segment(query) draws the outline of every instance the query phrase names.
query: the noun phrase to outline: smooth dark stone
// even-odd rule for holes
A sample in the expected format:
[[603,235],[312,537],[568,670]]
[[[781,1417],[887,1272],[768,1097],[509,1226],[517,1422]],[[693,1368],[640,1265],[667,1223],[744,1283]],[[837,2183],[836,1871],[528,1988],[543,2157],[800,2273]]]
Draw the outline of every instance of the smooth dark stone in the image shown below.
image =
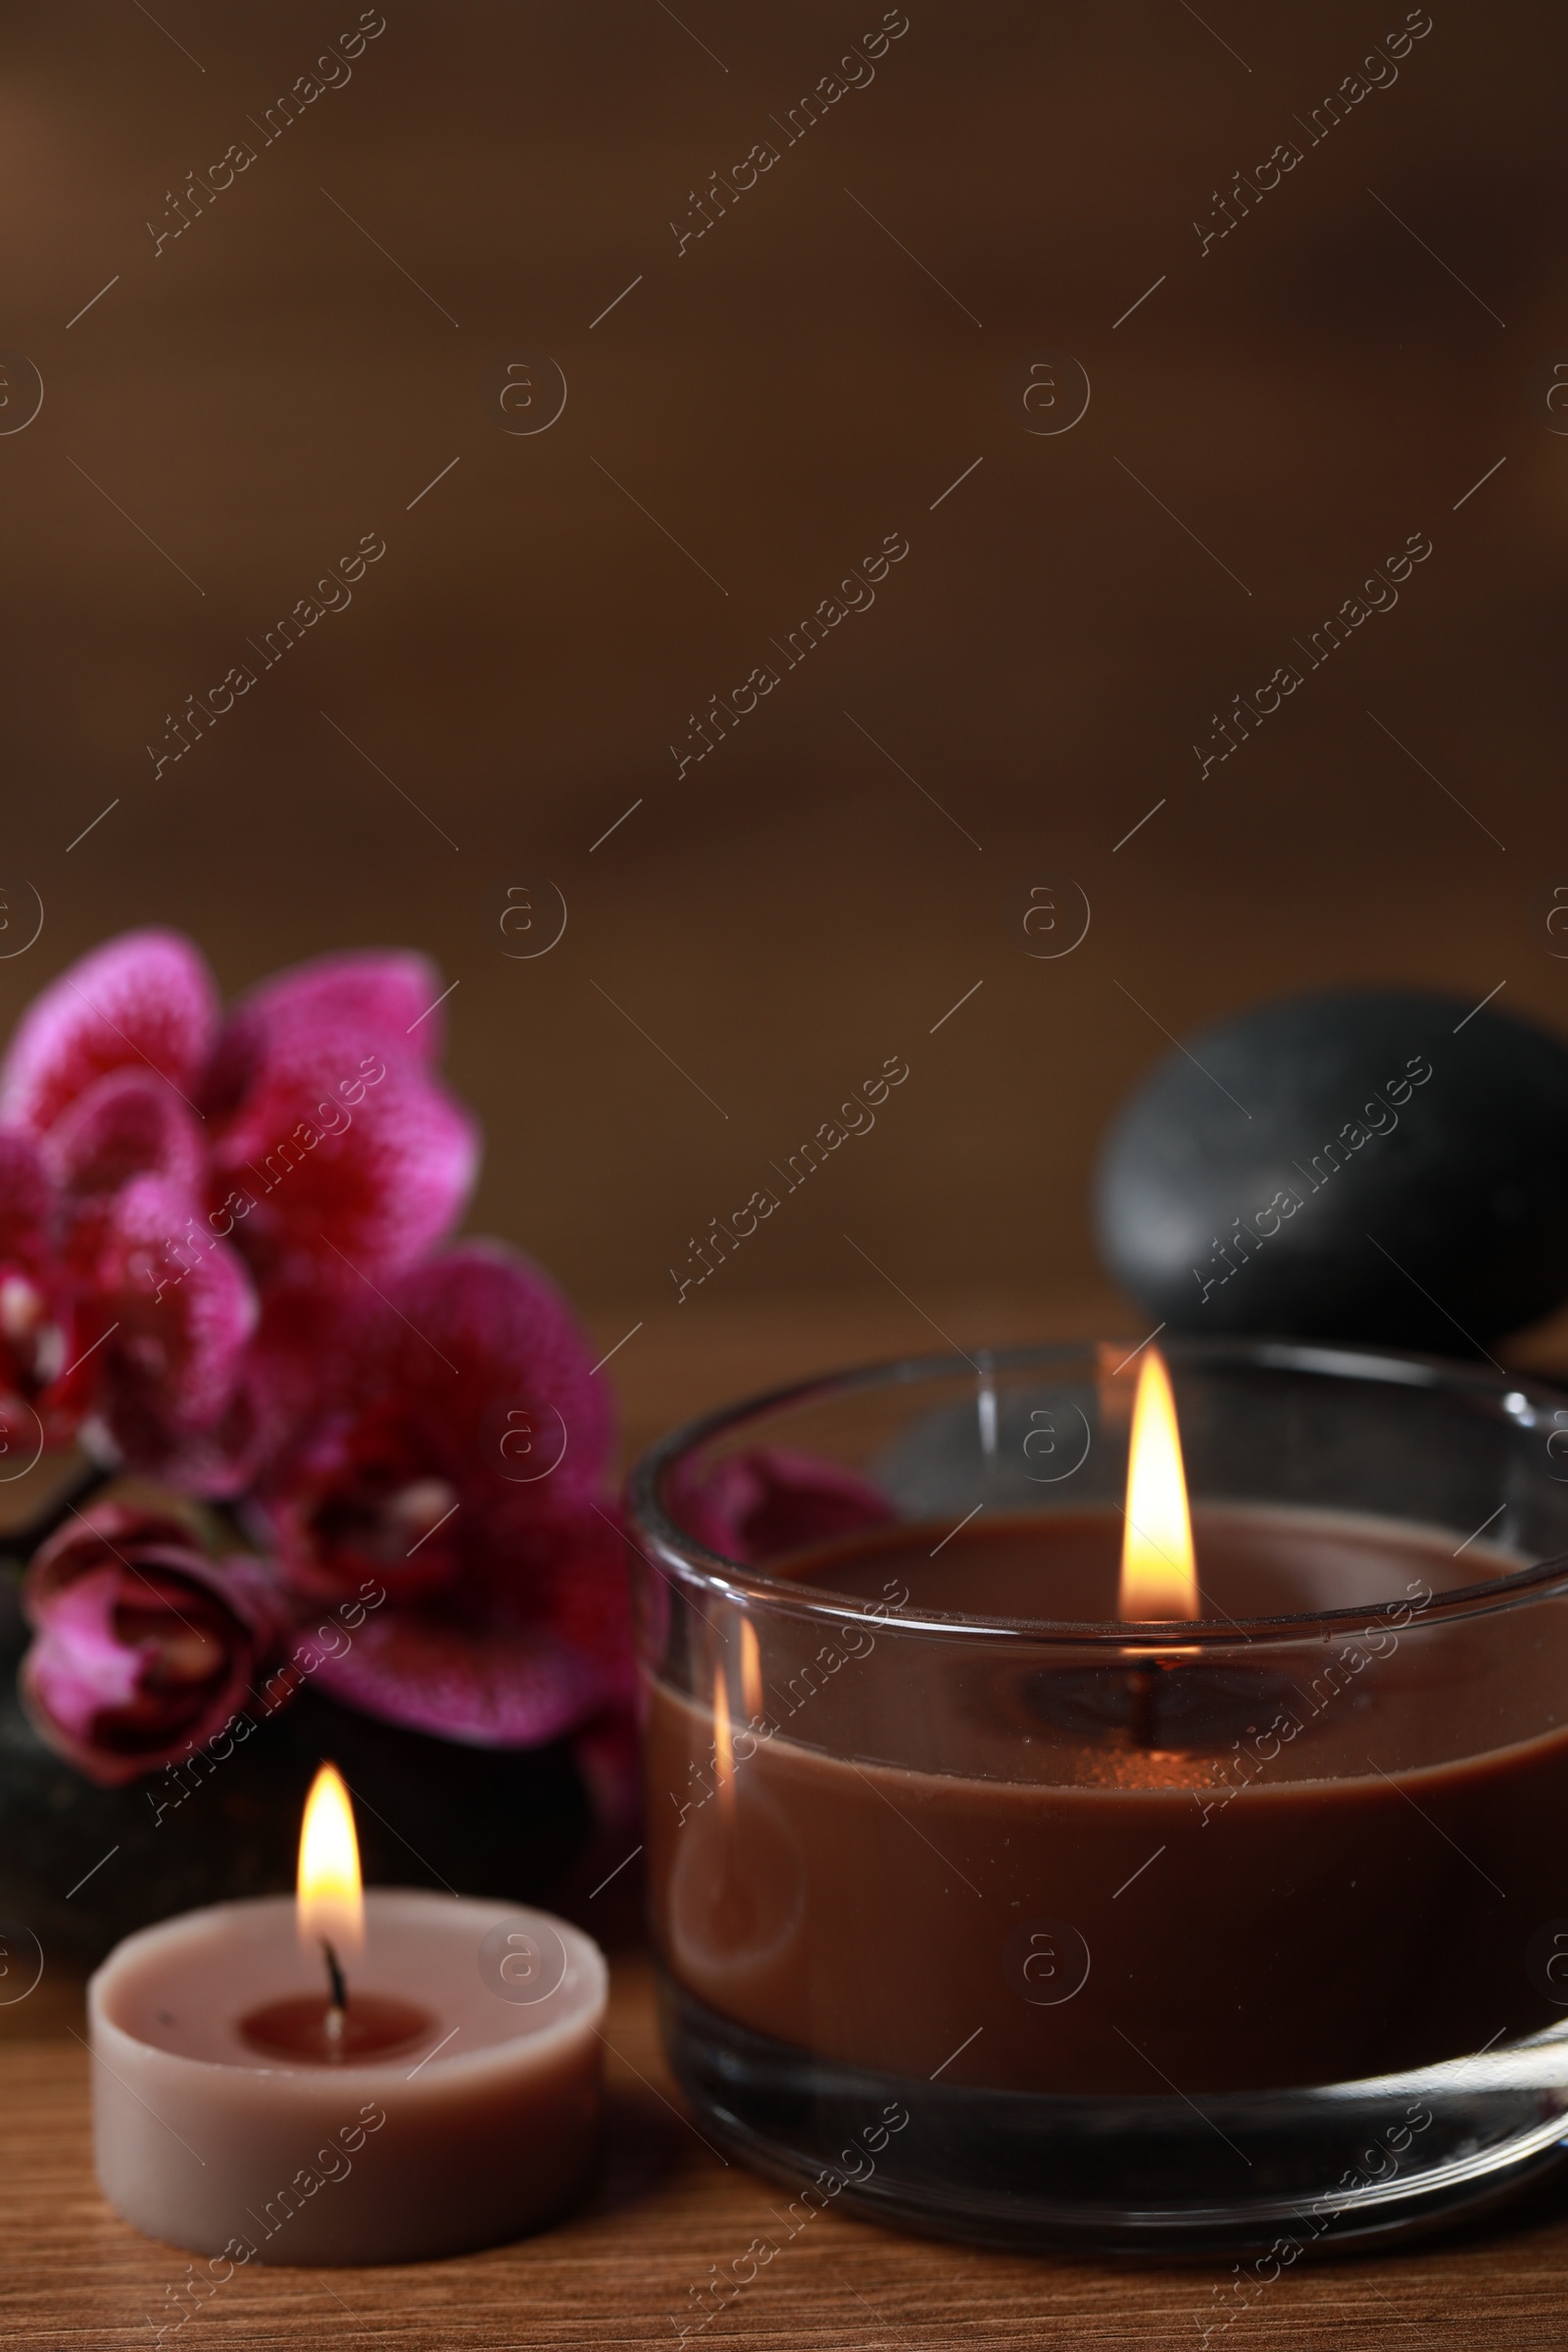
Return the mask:
[[1158,1065],[1122,1111],[1104,1146],[1096,1192],[1101,1250],[1111,1272],[1153,1320],[1186,1334],[1249,1333],[1346,1339],[1463,1355],[1544,1315],[1568,1295],[1568,1047],[1494,1007],[1477,1013],[1463,1000],[1425,994],[1371,991],[1318,996],[1267,1005],[1199,1034]]
[[582,1784],[564,1744],[534,1751],[489,1751],[384,1725],[306,1690],[225,1757],[185,1776],[194,1785],[186,1797],[162,1770],[118,1790],[96,1788],[38,1739],[20,1709],[14,1672],[27,1635],[17,1614],[15,1577],[0,1570],[0,1924],[19,1923],[40,1939],[46,1962],[93,1963],[131,1930],[200,1904],[292,1889],[304,1799],[319,1762],[334,1760],[353,1791],[366,1883],[434,1887],[526,1903],[544,1899],[588,1842],[591,1813]]

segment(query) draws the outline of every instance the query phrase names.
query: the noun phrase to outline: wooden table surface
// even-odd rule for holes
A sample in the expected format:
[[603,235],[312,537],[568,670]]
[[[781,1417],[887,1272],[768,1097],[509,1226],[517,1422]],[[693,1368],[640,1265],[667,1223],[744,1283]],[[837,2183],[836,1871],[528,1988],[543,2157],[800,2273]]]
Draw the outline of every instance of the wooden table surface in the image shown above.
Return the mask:
[[[105,2207],[91,2174],[87,2054],[56,2008],[57,2034],[1,2048],[0,2344],[111,2352],[162,2342],[192,2352],[208,2347],[404,2346],[427,2352],[500,2352],[500,2348],[673,2346],[693,2308],[688,2291],[777,2228],[784,2192],[714,2156],[682,2115],[657,2044],[647,1959],[619,1958],[608,2022],[609,2131],[600,2188],[575,2218],[535,2239],[462,2259],[375,2270],[240,2269],[182,2328],[169,2291],[185,2276],[186,2256],[137,2234]],[[1141,2352],[1198,2352],[1222,2266],[1152,2270],[1008,2256],[901,2236],[824,2211],[693,2341],[720,2352],[760,2345],[846,2352],[983,2352],[985,2347],[1141,2347]],[[1225,2352],[1559,2352],[1568,2337],[1568,2183],[1464,2241],[1286,2273],[1225,2335]]]
[[[633,1948],[616,1955],[608,2037],[609,2128],[602,2182],[578,2215],[536,2239],[459,2260],[377,2270],[242,2269],[175,2333],[184,2254],[140,2237],[107,2209],[94,2184],[79,1986],[49,1975],[29,2000],[0,2012],[0,2345],[113,2351],[178,2342],[181,2352],[225,2346],[413,2346],[423,2352],[490,2352],[490,2347],[673,2346],[693,2308],[688,2291],[768,2230],[779,2190],[714,2155],[685,2117],[659,2051],[647,1958]],[[1223,2265],[1155,2269],[992,2254],[897,2235],[824,2211],[695,2338],[717,2352],[762,2345],[839,2352],[984,2352],[988,2346],[1139,2346],[1142,2352],[1198,2352]],[[1499,2221],[1402,2254],[1319,2263],[1282,2276],[1226,2333],[1225,2352],[1559,2352],[1568,2340],[1568,2174]],[[890,1306],[886,1327],[849,1331],[801,1307],[690,1326],[627,1369],[631,1428],[850,1353],[910,1345],[906,1308]],[[1061,1329],[1094,1306],[1089,1299],[1051,1311],[941,1300],[933,1309],[961,1344]]]

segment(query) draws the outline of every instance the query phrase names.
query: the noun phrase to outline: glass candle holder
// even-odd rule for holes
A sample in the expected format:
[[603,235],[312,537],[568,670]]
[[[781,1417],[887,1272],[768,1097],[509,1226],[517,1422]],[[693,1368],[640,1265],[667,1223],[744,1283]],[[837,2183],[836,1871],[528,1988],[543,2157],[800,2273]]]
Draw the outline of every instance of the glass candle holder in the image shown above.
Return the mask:
[[1507,2193],[1558,2160],[1568,2102],[1568,1400],[1540,1385],[1465,1365],[1367,1350],[1239,1341],[1169,1348],[1196,1544],[1200,1614],[1159,1625],[1122,1620],[1117,1603],[1135,1359],[1111,1345],[1020,1349],[861,1368],[742,1404],[671,1435],[631,1477],[648,1780],[650,1896],[669,2056],[705,2132],[760,2171],[877,2221],[994,2245],[1140,2251],[1274,2248],[1394,2237]]

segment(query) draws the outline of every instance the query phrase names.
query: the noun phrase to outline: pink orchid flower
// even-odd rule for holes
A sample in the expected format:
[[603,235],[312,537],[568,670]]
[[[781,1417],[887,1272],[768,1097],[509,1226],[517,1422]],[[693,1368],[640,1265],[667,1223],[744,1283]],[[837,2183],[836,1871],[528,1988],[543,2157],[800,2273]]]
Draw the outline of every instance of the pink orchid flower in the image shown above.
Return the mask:
[[[32,1328],[42,1335],[29,1362],[0,1363],[18,1396],[48,1390],[60,1330],[73,1359],[89,1349],[87,1384],[50,1403],[59,1436],[91,1405],[89,1431],[115,1458],[176,1475],[206,1494],[236,1493],[313,1398],[346,1304],[416,1261],[457,1220],[478,1158],[474,1123],[429,1074],[440,1041],[437,973],[418,956],[375,953],[331,956],[262,983],[222,1020],[212,976],[196,949],[173,933],[148,931],[122,935],[71,967],[28,1007],[0,1068],[0,1152],[36,1150],[49,1195],[33,1218],[50,1240],[16,1267],[40,1295],[14,1289],[12,1316],[24,1359]],[[7,1341],[7,1235],[0,1220],[0,1350]],[[0,1156],[0,1198],[20,1197],[7,1161]]]
[[[477,1129],[432,1073],[441,1045],[439,976],[413,954],[339,955],[274,976],[223,1014],[206,961],[178,935],[145,930],[113,941],[64,973],[28,1009],[0,1067],[0,1453],[81,1437],[102,1460],[156,1472],[190,1493],[234,1499],[274,1559],[211,1560],[181,1515],[105,1501],[48,1540],[27,1574],[26,1606],[37,1635],[21,1679],[40,1733],[97,1781],[116,1786],[185,1752],[223,1726],[292,1621],[295,1659],[309,1652],[317,1687],[364,1713],[476,1745],[527,1746],[568,1738],[600,1806],[623,1816],[635,1785],[623,1527],[605,1486],[612,1435],[610,1399],[564,1299],[535,1268],[495,1245],[439,1249],[463,1209],[477,1163]],[[348,1642],[315,1650],[309,1611],[361,1593],[369,1578],[386,1596]]]
[[483,1745],[528,1746],[559,1738],[630,1701],[623,1535],[602,1499],[612,1433],[610,1399],[564,1299],[536,1268],[495,1244],[454,1247],[411,1270],[365,1309],[345,1346],[336,1399],[258,1491],[259,1524],[276,1550],[281,1575],[304,1598],[331,1600],[373,1575],[389,1598],[340,1657],[322,1659],[316,1684],[346,1703],[386,1720]]

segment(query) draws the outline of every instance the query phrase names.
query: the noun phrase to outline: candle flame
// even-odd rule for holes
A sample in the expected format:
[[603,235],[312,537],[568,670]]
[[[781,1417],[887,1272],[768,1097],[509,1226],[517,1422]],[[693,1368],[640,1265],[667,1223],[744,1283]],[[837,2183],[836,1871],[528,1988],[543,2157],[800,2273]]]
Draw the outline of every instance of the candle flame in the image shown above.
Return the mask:
[[735,1805],[734,1760],[730,1711],[724,1674],[721,1666],[715,1673],[713,1703],[713,1736],[716,1788],[720,1814],[727,1824],[733,1822]]
[[1151,1347],[1142,1365],[1133,1408],[1118,1612],[1123,1620],[1157,1621],[1195,1617],[1200,1613],[1195,1557],[1179,1430],[1169,1378],[1162,1356]]
[[763,1709],[763,1690],[761,1677],[759,1639],[753,1623],[747,1618],[741,1621],[740,1636],[743,1695],[749,1721],[755,1723],[761,1717]]
[[335,1767],[325,1762],[318,1772],[305,1806],[300,1845],[297,1886],[297,1920],[301,1944],[316,1953],[325,1940],[337,1952],[361,1952],[364,1947],[364,1906],[359,1853],[352,1807],[347,1788]]

